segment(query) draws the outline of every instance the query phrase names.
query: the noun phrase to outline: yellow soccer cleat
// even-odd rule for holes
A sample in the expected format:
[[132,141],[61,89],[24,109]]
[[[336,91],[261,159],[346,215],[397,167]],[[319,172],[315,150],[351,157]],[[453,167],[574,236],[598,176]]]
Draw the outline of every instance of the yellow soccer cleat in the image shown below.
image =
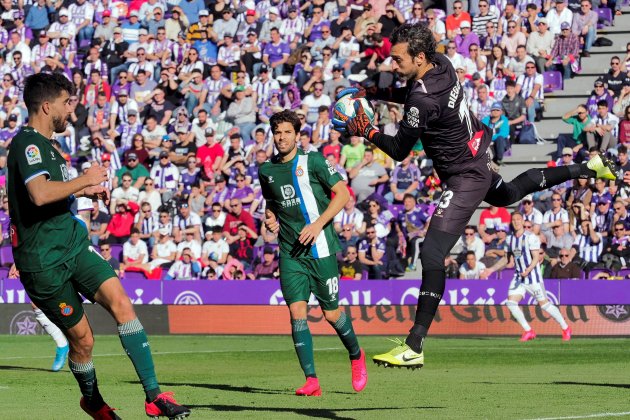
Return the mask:
[[599,155],[597,155],[591,159],[587,163],[587,167],[597,173],[597,178],[601,178],[611,180],[617,179],[616,170],[615,164],[607,158],[603,158]]
[[409,346],[399,339],[389,339],[398,345],[389,352],[373,356],[374,363],[380,366],[389,367],[394,367],[412,369],[412,370],[422,368],[424,363],[424,356],[423,352],[417,353],[410,348]]

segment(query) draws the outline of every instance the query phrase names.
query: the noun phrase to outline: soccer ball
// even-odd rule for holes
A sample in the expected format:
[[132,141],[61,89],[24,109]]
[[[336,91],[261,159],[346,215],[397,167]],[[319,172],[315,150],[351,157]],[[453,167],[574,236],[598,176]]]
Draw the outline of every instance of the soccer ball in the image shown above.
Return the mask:
[[375,115],[374,111],[371,105],[367,99],[363,98],[359,98],[355,99],[349,94],[340,98],[335,104],[334,109],[335,117],[344,121],[355,116],[354,101],[360,101],[371,123],[374,123]]

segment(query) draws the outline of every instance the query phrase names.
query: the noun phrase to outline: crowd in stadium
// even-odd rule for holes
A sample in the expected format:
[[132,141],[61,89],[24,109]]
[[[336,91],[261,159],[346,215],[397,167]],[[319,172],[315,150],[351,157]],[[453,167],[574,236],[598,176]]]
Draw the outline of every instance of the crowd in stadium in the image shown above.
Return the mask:
[[[403,0],[244,0],[170,0],[95,1],[87,0],[0,0],[0,68],[4,78],[0,87],[0,174],[5,182],[7,148],[28,115],[21,98],[25,77],[36,72],[64,73],[77,88],[70,100],[72,111],[66,132],[57,135],[72,178],[96,161],[110,170],[111,203],[93,202],[93,209],[82,209],[90,220],[90,240],[118,270],[144,272],[149,279],[262,279],[278,277],[276,237],[260,224],[265,205],[257,178],[257,166],[273,155],[273,143],[268,122],[271,114],[284,109],[294,110],[303,122],[299,142],[302,149],[321,152],[350,183],[352,199],[334,222],[344,250],[340,264],[342,279],[395,278],[416,267],[430,215],[441,192],[440,181],[420,145],[400,164],[357,136],[347,139],[331,128],[330,109],[339,90],[354,84],[384,88],[404,85],[391,70],[389,37],[396,25],[423,22],[432,29],[439,51],[448,56],[466,90],[470,111],[493,130],[493,157],[498,171],[511,144],[532,142],[530,126],[544,117],[544,71],[558,71],[565,80],[579,72],[581,57],[588,57],[596,39],[598,17],[593,7],[610,8],[612,18],[620,12],[621,2],[476,0],[447,2],[443,5]],[[558,137],[558,158],[549,165],[562,165],[587,159],[594,153],[612,153],[619,162],[619,182],[585,179],[526,197],[521,204],[528,228],[539,234],[545,246],[544,263],[547,277],[572,278],[594,268],[622,269],[630,262],[630,168],[626,145],[630,140],[630,42],[625,57],[612,56],[610,71],[596,80],[591,97],[562,118],[573,130]],[[508,209],[485,209],[477,225],[470,226],[446,262],[450,277],[480,278],[484,268],[504,254],[510,219]],[[398,104],[374,103],[379,127],[387,134],[395,134],[404,114]],[[10,243],[6,195],[0,211],[4,247]]]

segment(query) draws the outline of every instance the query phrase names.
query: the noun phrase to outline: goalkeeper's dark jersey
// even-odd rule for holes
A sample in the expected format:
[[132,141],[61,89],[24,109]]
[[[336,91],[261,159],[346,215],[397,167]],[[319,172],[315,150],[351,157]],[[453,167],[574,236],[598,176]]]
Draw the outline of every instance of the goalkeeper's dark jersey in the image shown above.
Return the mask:
[[491,140],[491,134],[474,115],[470,114],[462,86],[451,63],[444,55],[437,53],[433,60],[434,68],[428,71],[421,80],[413,82],[409,81],[404,88],[379,90],[374,98],[404,104],[404,115],[396,135],[392,137],[378,132],[372,139],[372,143],[397,160],[403,160],[408,154],[417,141],[421,139],[426,155],[431,158],[439,175],[444,179],[456,173],[460,173],[470,165],[483,158]]

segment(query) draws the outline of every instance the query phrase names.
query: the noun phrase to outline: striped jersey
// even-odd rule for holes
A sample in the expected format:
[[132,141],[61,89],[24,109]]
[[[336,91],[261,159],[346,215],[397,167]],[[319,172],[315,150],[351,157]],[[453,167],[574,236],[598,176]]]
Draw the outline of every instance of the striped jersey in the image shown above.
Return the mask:
[[538,262],[535,269],[531,271],[527,277],[521,277],[520,274],[526,271],[529,266],[532,262],[532,251],[537,251],[541,249],[541,245],[540,240],[536,234],[526,231],[522,235],[518,236],[514,235],[510,235],[506,240],[508,248],[508,252],[514,256],[515,266],[515,276],[518,276],[519,280],[526,284],[534,284],[543,282],[542,271]]
[[[331,188],[342,180],[341,176],[319,152],[311,152],[307,154],[298,149],[296,156],[290,162],[282,162],[276,157],[260,165],[258,173],[263,195],[271,209],[276,215],[280,223],[279,239],[281,256],[296,257],[296,249],[301,248],[298,239],[301,231],[305,226],[314,222],[327,208],[331,199]],[[330,256],[341,250],[332,222],[326,225],[308,251],[300,256],[318,259]]]

